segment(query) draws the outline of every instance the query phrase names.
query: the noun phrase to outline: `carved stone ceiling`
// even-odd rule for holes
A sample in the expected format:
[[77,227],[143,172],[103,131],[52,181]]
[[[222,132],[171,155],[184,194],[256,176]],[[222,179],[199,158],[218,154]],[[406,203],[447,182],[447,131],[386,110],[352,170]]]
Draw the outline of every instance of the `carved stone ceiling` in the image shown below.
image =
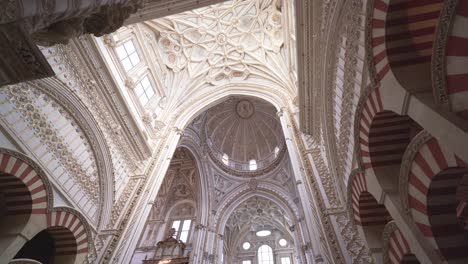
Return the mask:
[[146,34],[147,40],[154,41],[152,45],[163,65],[161,77],[168,94],[169,101],[178,87],[199,87],[208,85],[215,86],[234,83],[254,83],[260,81],[276,85],[277,89],[288,89],[292,96],[296,93],[295,84],[295,60],[290,49],[294,40],[292,22],[285,20],[285,10],[292,10],[284,5],[290,5],[289,1],[265,0],[256,0],[246,1],[234,0],[163,18],[147,21],[142,24],[154,35]]
[[284,211],[271,201],[260,197],[252,197],[241,204],[233,211],[228,220],[226,225],[230,230],[232,232],[243,230],[247,226],[252,231],[258,231],[264,229],[276,228],[281,229],[287,227],[288,220]]
[[267,64],[269,59],[267,53],[278,53],[284,41],[284,35],[282,25],[282,14],[279,5],[280,1],[264,0],[266,1],[229,1],[221,4],[195,10],[161,19],[145,22],[149,26],[155,30],[158,36],[158,43],[163,55],[163,60],[167,67],[176,72],[187,69],[191,78],[206,76],[208,82],[214,85],[220,84],[224,81],[243,80],[247,78],[254,67]]

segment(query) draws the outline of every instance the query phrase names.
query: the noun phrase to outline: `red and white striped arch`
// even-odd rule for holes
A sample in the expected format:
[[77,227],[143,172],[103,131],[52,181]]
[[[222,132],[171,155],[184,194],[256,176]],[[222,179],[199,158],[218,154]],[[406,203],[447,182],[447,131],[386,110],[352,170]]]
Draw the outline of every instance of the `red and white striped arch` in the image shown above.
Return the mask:
[[446,57],[447,83],[447,90],[452,110],[466,120],[468,120],[468,40],[468,1],[458,0],[458,5],[452,28],[447,39]]
[[[30,213],[35,214],[46,214],[48,206],[46,188],[43,181],[38,173],[27,163],[23,160],[4,151],[0,150],[0,185],[7,188],[10,181],[12,183],[13,177],[21,181],[24,185],[31,196],[32,208]],[[17,201],[15,203],[19,205],[17,209],[12,208],[13,212],[19,213],[24,211],[21,208],[21,203]],[[22,198],[17,195],[18,200]]]
[[386,264],[415,264],[420,263],[415,255],[411,251],[410,245],[402,233],[397,226],[395,222],[391,221],[393,222],[388,223],[384,230],[384,234],[388,231],[388,235],[384,235],[385,256],[384,258]]
[[84,224],[77,214],[71,212],[58,209],[57,211],[50,212],[47,216],[47,229],[56,242],[56,255],[70,255],[86,253],[88,252],[88,233]]
[[[440,145],[436,138],[431,138],[424,144],[419,149],[415,155],[410,167],[407,184],[408,198],[408,206],[416,225],[424,236],[434,248],[438,249],[448,262],[453,261],[466,261],[468,264],[468,245],[464,240],[462,229],[459,225],[456,211],[457,203],[455,197],[457,188],[460,181],[463,176],[467,171],[466,163],[456,157],[454,153]],[[440,243],[437,241],[445,241]]]
[[352,206],[354,213],[354,217],[355,223],[362,226],[367,226],[384,225],[392,219],[389,214],[384,205],[379,204],[370,192],[368,191],[366,177],[364,173],[357,173],[352,179],[352,191],[351,189]]
[[434,38],[435,30],[442,6],[443,0],[426,0],[422,1],[400,0],[375,0],[373,5],[372,36],[373,60],[376,71],[376,79],[381,82],[390,70],[402,67],[410,67],[415,65],[430,64],[432,55],[432,46]]
[[415,129],[419,129],[419,127],[409,116],[402,116],[390,111],[384,110],[379,90],[377,87],[368,98],[361,112],[361,117],[359,126],[359,137],[361,161],[363,169],[391,166],[399,166],[406,148],[410,141]]
[[378,87],[370,94],[365,103],[360,113],[361,117],[359,121],[359,136],[360,152],[364,170],[365,169],[372,167],[371,161],[370,150],[370,144],[369,137],[371,125],[373,119],[376,114],[384,110],[380,93]]

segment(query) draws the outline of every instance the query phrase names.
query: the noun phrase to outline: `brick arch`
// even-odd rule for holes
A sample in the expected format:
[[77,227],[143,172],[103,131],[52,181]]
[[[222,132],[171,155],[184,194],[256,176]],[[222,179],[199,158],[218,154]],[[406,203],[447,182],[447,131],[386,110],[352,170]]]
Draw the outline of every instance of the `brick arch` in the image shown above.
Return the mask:
[[[453,24],[447,38],[446,49],[446,91],[449,98],[451,109],[461,117],[468,121],[468,38],[468,1],[459,0],[453,19]],[[446,1],[450,3],[454,1]]]
[[[431,90],[431,70],[432,48],[438,18],[439,18],[443,0],[406,1],[384,0],[376,0],[373,2],[372,29],[372,38],[373,62],[375,66],[376,74],[375,78],[379,81],[383,80],[390,71],[394,73],[396,77],[405,88],[410,90],[419,89]],[[410,81],[412,76],[408,74],[415,71],[425,76],[427,81],[420,87],[421,82],[415,83]]]
[[468,173],[468,168],[465,163],[457,157],[454,153],[440,145],[436,139],[431,137],[422,143],[413,155],[403,187],[407,194],[406,205],[417,227],[432,247],[439,251],[441,256],[445,258],[448,263],[452,261],[468,261],[468,244],[464,239],[463,228],[459,225],[457,217],[457,206],[456,195],[458,186],[464,174]]
[[46,214],[49,205],[48,198],[50,199],[50,193],[49,189],[45,183],[42,173],[38,173],[38,170],[32,166],[30,161],[21,155],[12,151],[0,148],[0,175],[3,179],[4,183],[17,178],[22,183],[23,183],[26,189],[29,193],[31,197],[32,208],[31,209],[31,214]]
[[89,251],[90,240],[91,238],[89,228],[86,222],[82,216],[80,216],[78,212],[69,208],[56,208],[47,214],[47,229],[56,242],[56,256],[66,256],[82,254],[87,254]]
[[391,219],[390,215],[386,209],[384,205],[378,203],[372,194],[368,191],[366,177],[364,173],[358,173],[352,176],[351,183],[351,193],[352,205],[354,220],[357,225],[364,226],[369,226],[384,225]]
[[384,246],[384,264],[419,264],[419,261],[412,251],[410,245],[407,240],[394,221],[390,221],[386,226],[385,225],[383,238]]
[[403,116],[387,110],[383,106],[380,94],[380,88],[376,88],[367,98],[362,104],[359,114],[358,125],[358,139],[359,144],[358,155],[361,168],[365,170],[372,169],[380,183],[387,182],[386,186],[381,186],[385,189],[389,188],[393,189],[397,188],[399,169],[403,156],[407,146],[411,140],[422,128],[408,116]]

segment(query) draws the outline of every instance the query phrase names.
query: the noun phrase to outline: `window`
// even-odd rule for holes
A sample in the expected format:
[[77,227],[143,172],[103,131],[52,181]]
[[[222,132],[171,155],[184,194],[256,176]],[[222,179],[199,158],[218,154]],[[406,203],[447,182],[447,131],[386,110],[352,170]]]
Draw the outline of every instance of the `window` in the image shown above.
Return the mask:
[[230,164],[229,163],[229,156],[225,153],[224,152],[222,159],[223,163],[226,165]]
[[261,264],[273,264],[273,254],[272,249],[270,246],[266,245],[263,245],[259,247],[258,252],[258,263]]
[[282,257],[280,258],[281,264],[291,264],[290,258],[288,257]]
[[252,264],[251,260],[244,260],[243,259],[242,264]]
[[282,247],[285,247],[287,245],[287,241],[283,238],[282,237],[279,241],[279,245]]
[[275,158],[278,157],[279,152],[279,148],[277,145],[274,150],[274,151]]
[[116,49],[117,54],[126,72],[130,70],[140,62],[140,59],[137,53],[132,40],[126,42],[122,45],[118,46]]
[[251,245],[249,242],[244,242],[242,246],[244,250],[246,250],[250,249]]
[[257,169],[257,165],[256,160],[253,159],[249,161],[249,170],[255,170]]
[[256,236],[261,237],[269,236],[271,233],[271,231],[267,230],[263,230],[256,232]]
[[175,230],[174,238],[180,240],[185,243],[188,241],[188,238],[190,230],[191,224],[191,220],[189,219],[185,219],[187,220],[177,220],[173,221],[171,228],[174,228]]
[[143,106],[149,101],[154,94],[154,91],[148,78],[148,76],[146,76],[136,85],[135,89],[135,93],[138,98],[140,102]]

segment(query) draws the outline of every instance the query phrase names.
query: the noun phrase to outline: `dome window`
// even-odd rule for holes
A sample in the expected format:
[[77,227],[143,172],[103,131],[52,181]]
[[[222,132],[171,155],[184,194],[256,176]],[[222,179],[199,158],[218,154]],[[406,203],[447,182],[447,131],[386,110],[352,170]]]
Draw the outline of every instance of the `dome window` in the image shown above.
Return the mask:
[[271,231],[267,230],[263,230],[256,232],[256,236],[261,237],[265,237],[271,235]]
[[255,159],[251,159],[249,162],[249,170],[252,171],[257,170],[257,163]]
[[244,242],[242,246],[243,249],[245,250],[249,250],[251,246],[252,245],[248,242]]
[[277,159],[279,152],[279,148],[277,145],[274,150],[275,159],[276,157]]
[[222,161],[225,165],[229,165],[229,157],[225,152],[222,157]]
[[278,243],[279,243],[280,246],[283,247],[287,246],[287,241],[283,238],[281,238]]

